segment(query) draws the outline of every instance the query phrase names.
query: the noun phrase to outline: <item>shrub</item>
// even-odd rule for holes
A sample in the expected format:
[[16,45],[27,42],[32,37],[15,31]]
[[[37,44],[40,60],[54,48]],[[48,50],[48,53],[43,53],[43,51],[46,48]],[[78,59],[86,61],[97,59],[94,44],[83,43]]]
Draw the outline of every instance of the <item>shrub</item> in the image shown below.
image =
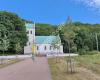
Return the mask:
[[87,51],[89,51],[89,47],[88,46],[84,46],[84,48],[83,49]]
[[71,50],[72,53],[76,53],[77,51],[77,47],[75,46],[74,45],[71,49]]
[[78,52],[79,55],[87,55],[89,50],[89,47],[88,46],[84,46],[84,48],[83,49],[79,49]]
[[79,55],[86,55],[87,53],[88,52],[84,49],[80,49],[78,52]]
[[91,55],[100,53],[97,51],[89,51],[87,54]]
[[87,51],[84,49],[80,49],[78,52],[79,55],[92,55],[100,53],[97,51]]

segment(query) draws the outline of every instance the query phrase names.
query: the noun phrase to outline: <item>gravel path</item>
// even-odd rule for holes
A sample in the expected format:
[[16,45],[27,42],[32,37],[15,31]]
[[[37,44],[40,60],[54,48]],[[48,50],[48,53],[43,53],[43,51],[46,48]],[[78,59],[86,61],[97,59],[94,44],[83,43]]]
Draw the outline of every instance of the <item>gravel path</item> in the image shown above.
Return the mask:
[[51,77],[48,65],[47,59],[44,57],[38,57],[38,59],[37,57],[33,63],[32,59],[28,59],[23,61],[9,66],[4,68],[0,69],[0,80],[51,80]]

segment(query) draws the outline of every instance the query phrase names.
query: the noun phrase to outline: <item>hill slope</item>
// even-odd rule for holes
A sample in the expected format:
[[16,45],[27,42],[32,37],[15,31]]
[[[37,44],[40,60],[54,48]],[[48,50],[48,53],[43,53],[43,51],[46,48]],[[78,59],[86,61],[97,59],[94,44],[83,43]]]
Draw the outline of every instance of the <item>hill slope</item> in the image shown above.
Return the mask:
[[52,32],[55,32],[56,28],[56,26],[48,24],[38,23],[36,23],[36,35],[39,36],[48,36],[52,34]]

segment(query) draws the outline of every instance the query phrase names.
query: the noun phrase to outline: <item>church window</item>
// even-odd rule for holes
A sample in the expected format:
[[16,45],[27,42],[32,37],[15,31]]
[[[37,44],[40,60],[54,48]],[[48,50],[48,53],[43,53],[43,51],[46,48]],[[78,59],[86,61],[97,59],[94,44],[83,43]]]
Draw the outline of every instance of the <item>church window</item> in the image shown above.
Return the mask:
[[47,47],[45,45],[44,49],[45,51]]
[[39,46],[37,46],[37,50],[39,50]]
[[50,46],[50,50],[52,50],[52,46]]
[[29,46],[31,44],[29,41]]
[[32,30],[31,33],[32,35]]

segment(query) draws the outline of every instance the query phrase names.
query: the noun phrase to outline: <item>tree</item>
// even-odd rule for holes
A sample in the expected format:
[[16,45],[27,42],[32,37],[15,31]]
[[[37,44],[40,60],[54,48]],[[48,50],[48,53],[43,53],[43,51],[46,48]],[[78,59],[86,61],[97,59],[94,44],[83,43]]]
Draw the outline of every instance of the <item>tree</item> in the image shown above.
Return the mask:
[[71,47],[72,49],[74,45],[75,46],[74,42],[75,36],[76,35],[74,31],[70,29],[73,29],[73,26],[72,21],[70,17],[69,16],[66,24],[65,22],[65,24],[62,28],[60,32],[60,33],[64,33],[60,35],[64,35],[63,36],[62,38],[65,43],[64,42],[64,46],[66,46],[66,52],[69,52],[69,56],[67,58],[67,69],[68,73],[70,69],[70,73],[73,73],[75,71],[74,68],[74,61],[71,56],[70,54],[71,52]]
[[3,55],[5,50],[6,51],[7,51],[9,46],[9,40],[6,35],[5,35],[3,39],[2,40],[2,45]]
[[3,55],[5,50],[6,51],[7,51],[9,47],[9,42],[10,42],[8,34],[10,32],[7,32],[6,28],[2,25],[0,25],[4,27],[1,28],[0,26],[0,50],[3,51]]
[[43,35],[48,36],[52,34],[53,31],[54,33],[56,30],[56,26],[55,25],[45,24],[40,23],[36,23],[36,35],[39,36],[45,36]]
[[[8,35],[7,37],[8,33],[6,29],[3,25],[0,25],[1,26],[3,27],[0,27],[0,51],[2,51],[3,53],[4,56],[4,52],[7,51],[9,47],[9,37]],[[3,59],[1,59],[1,65],[3,63]]]
[[51,44],[54,49],[59,49],[60,48],[61,42],[59,35],[57,36],[56,36],[54,40],[52,42],[52,44]]
[[[57,53],[55,54],[59,54],[60,52],[61,41],[59,36],[60,35],[56,36],[52,42],[52,44],[51,44],[54,50],[58,49],[57,50]],[[57,60],[57,56],[56,58],[56,62],[59,62]]]
[[21,48],[20,43],[17,43],[15,46],[16,53],[19,54],[20,54],[22,50],[22,46]]
[[26,45],[27,39],[26,30],[25,23],[19,16],[14,13],[7,12],[3,11],[1,11],[0,14],[0,29],[3,28],[7,29],[5,30],[10,34],[7,34],[7,39],[9,39],[9,44],[8,51],[14,51],[15,52],[14,46],[18,43],[19,40],[19,43],[23,50],[25,45]]

